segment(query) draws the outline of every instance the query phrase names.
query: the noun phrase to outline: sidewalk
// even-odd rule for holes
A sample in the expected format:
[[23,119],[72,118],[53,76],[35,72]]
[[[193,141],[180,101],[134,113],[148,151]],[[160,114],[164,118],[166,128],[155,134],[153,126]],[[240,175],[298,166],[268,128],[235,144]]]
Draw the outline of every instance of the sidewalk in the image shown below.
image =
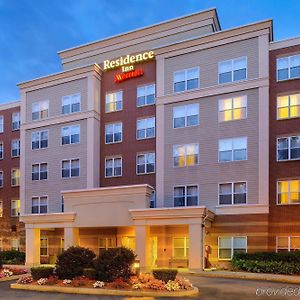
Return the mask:
[[188,274],[192,276],[202,277],[221,278],[242,279],[250,280],[267,281],[278,282],[296,284],[300,284],[300,275],[284,275],[276,274],[254,273],[240,272],[226,271],[204,271],[200,272],[189,272]]

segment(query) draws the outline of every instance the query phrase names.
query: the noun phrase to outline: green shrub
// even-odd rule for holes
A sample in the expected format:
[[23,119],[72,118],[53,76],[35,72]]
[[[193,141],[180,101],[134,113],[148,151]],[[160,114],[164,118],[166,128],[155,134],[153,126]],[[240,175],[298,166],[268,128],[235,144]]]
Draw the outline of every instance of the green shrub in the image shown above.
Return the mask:
[[2,263],[5,264],[24,264],[25,262],[25,253],[23,252],[18,251],[14,250],[10,250],[6,251],[0,251],[0,260],[2,260]]
[[258,273],[290,274],[288,275],[296,274],[300,274],[300,253],[296,252],[288,253],[290,252],[274,253],[272,252],[268,253],[261,252],[263,253],[246,253],[244,254],[240,253],[233,256],[231,263],[233,269],[243,271]]
[[3,266],[3,265],[1,257],[0,258],[0,270]]
[[166,284],[169,280],[173,281],[175,280],[177,275],[178,271],[174,269],[155,269],[157,270],[153,270],[153,272],[152,272],[155,279],[161,280],[165,282]]
[[84,268],[83,271],[83,276],[84,276],[89,279],[94,279],[92,280],[96,279],[96,270],[93,268]]
[[40,267],[32,267],[31,270],[31,275],[34,280],[39,280],[41,278],[50,278],[48,277],[53,276],[54,268],[55,267],[42,266]]
[[57,276],[61,279],[73,279],[74,277],[83,276],[83,269],[87,268],[91,268],[93,265],[93,260],[96,256],[93,251],[89,249],[81,247],[71,247],[61,253],[58,257],[56,263],[56,268],[55,268]]
[[110,282],[120,278],[126,281],[132,274],[131,268],[135,260],[136,256],[134,252],[130,249],[123,247],[116,247],[118,248],[113,248],[103,251],[99,256],[94,262],[94,267],[96,270],[96,279],[103,281]]

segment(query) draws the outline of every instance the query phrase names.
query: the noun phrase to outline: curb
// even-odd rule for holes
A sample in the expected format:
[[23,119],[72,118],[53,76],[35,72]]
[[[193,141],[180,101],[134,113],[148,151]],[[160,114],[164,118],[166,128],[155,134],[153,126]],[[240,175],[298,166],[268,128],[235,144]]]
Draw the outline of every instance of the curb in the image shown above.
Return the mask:
[[4,277],[0,279],[0,283],[3,282],[5,282],[19,279],[21,275],[16,275],[14,276],[8,277]]
[[73,294],[101,295],[129,296],[138,297],[146,297],[144,296],[153,297],[179,297],[194,296],[199,294],[199,290],[195,287],[191,290],[178,291],[174,292],[150,291],[140,291],[118,290],[101,289],[83,288],[66,287],[50,286],[27,285],[17,284],[15,283],[10,285],[10,289],[21,290],[33,291],[44,292],[53,292]]
[[[300,284],[300,275],[299,278],[286,278],[278,277],[282,275],[274,275],[276,274],[270,275],[274,277],[272,277],[266,276],[268,277],[254,275],[253,273],[249,274],[217,274],[212,272],[210,273],[188,273],[188,275],[197,277],[216,278],[235,279],[250,280],[263,281],[276,282],[287,283],[296,284]],[[262,275],[261,272],[260,275]]]

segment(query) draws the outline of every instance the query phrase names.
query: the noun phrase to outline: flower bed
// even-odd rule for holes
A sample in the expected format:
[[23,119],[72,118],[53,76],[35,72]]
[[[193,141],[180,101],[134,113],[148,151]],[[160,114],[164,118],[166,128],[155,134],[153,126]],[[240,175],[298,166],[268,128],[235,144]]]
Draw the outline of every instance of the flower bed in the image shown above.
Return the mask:
[[14,268],[4,268],[0,269],[0,281],[4,281],[8,280],[13,279],[17,276],[26,274],[27,272],[27,270],[26,269]]

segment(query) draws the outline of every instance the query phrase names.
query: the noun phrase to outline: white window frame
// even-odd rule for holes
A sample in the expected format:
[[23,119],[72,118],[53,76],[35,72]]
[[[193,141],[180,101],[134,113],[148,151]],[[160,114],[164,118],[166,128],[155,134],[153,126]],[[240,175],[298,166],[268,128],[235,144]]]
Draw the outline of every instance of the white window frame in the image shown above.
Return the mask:
[[[20,112],[13,112],[12,115],[12,131],[15,131],[20,130]],[[15,128],[14,129],[14,124],[17,123],[17,127]],[[15,120],[17,117],[17,121]]]
[[[151,116],[149,117],[145,117],[137,119],[136,124],[136,140],[140,140],[151,139],[156,137],[156,118],[155,116]],[[140,121],[146,121],[146,124],[150,119],[154,119],[154,127],[144,127],[140,129],[138,129],[138,125]],[[150,128],[154,128],[154,135],[152,136],[147,137],[147,129],[152,129]],[[145,132],[145,133],[144,137],[138,137],[138,130],[144,130]]]
[[42,248],[45,249],[47,250],[47,254],[45,254],[41,255],[43,254],[39,255],[43,257],[48,257],[49,255],[49,244],[48,237],[41,236],[43,237],[40,238],[40,253],[43,253],[41,252],[42,246],[42,242],[41,242],[42,240],[46,240],[47,244],[47,247],[46,248]]
[[[123,141],[123,122],[116,122],[112,123],[109,123],[105,124],[105,144],[110,145],[108,144],[113,144],[122,143]],[[113,127],[113,141],[111,142],[107,142],[106,137],[107,133],[106,130],[107,126],[111,126],[112,125]],[[120,141],[116,141],[114,140],[115,130],[116,124],[121,124],[121,139]]]
[[[123,165],[123,159],[121,155],[120,156],[116,155],[117,156],[111,156],[105,157],[105,168],[104,172],[105,178],[109,178],[122,177]],[[112,170],[113,168],[113,174],[112,176],[108,176],[106,175],[107,163],[108,160],[112,160],[113,161],[113,165]],[[115,159],[120,159],[121,161],[121,174],[119,175],[115,175]]]
[[[185,92],[197,90],[199,89],[201,85],[200,78],[201,75],[200,71],[200,67],[198,66],[194,67],[193,67],[185,69],[177,70],[173,72],[173,79],[172,83],[173,87],[173,94],[183,93]],[[188,71],[193,70],[193,69],[198,71],[198,87],[191,89],[187,89],[187,80],[188,82],[187,75]],[[185,85],[185,89],[181,91],[176,92],[175,89],[175,83],[176,83],[174,79],[175,79],[175,74],[178,73],[182,73],[182,72],[186,73],[184,74],[185,80],[184,79]],[[194,80],[196,78],[195,76]]]
[[[106,93],[105,96],[105,113],[111,113],[124,110],[123,109],[123,90],[119,90],[115,91],[111,91]],[[120,102],[121,104],[121,108],[119,109],[113,110],[111,111],[107,109],[107,105],[111,103],[115,103],[114,104],[117,108],[117,102]],[[114,94],[114,101],[110,102],[108,102],[108,95],[112,95],[110,94]],[[117,101],[117,94],[120,93],[121,93],[121,100]]]
[[[80,158],[73,158],[69,159],[65,159],[61,160],[61,177],[62,179],[79,178],[80,176],[81,171],[81,167]],[[79,162],[79,171],[78,176],[72,176],[72,162],[78,160]],[[64,170],[63,167],[63,162],[69,162],[69,176],[63,177],[62,171]]]
[[[0,141],[0,150],[2,147],[2,157],[0,154],[0,160],[3,160],[4,158],[4,142],[2,141]],[[1,154],[1,150],[0,152]]]
[[[156,92],[155,94],[156,87],[155,83],[151,83],[153,84],[147,84],[139,86],[138,85],[136,92],[137,90],[136,105],[138,107],[143,107],[148,106],[155,105],[156,101]],[[141,105],[138,104],[138,90],[140,89],[144,89],[145,91],[143,97],[145,97],[145,103],[146,104]],[[147,101],[147,96],[151,95],[153,94],[148,94],[147,91],[150,87],[153,87],[154,89],[154,102],[149,104],[147,103],[146,103]]]
[[[146,152],[138,153],[136,156],[136,175],[141,175],[154,174],[156,171],[156,155],[155,151],[148,151],[150,152]],[[152,154],[153,156],[154,154],[154,171],[152,172],[147,172],[147,156]],[[138,166],[141,164],[138,164],[138,157],[140,156],[144,156],[145,163],[143,164],[145,167],[145,172],[143,173],[139,173],[138,170]]]
[[[295,135],[291,136],[277,137],[276,141],[276,154],[277,162],[291,161],[295,161],[300,160],[300,156],[299,158],[291,158],[291,139],[294,138],[300,138],[300,135]],[[278,154],[278,141],[282,139],[288,139],[288,158],[286,159],[280,159],[279,161]]]
[[[192,127],[199,126],[200,122],[200,104],[198,103],[189,103],[191,104],[184,105],[174,106],[172,111],[173,113],[173,129],[179,129]],[[187,122],[188,117],[192,115],[187,115],[187,110],[189,106],[193,106],[192,105],[198,106],[197,123],[198,124],[192,125],[188,125]],[[185,111],[184,118],[184,126],[180,127],[175,127],[175,121],[174,112],[176,108],[181,108],[179,107],[184,107]]]
[[[290,75],[291,71],[290,73],[291,65],[291,59],[292,57],[296,57],[299,56],[300,58],[300,54],[294,54],[296,55],[284,56],[276,58],[276,80],[277,82],[296,79],[299,79],[300,77],[294,77],[292,79]],[[279,79],[278,76],[278,60],[285,58],[288,60],[288,78],[286,79]]]
[[[74,94],[73,94],[62,96],[61,101],[61,114],[63,115],[67,115],[76,113],[80,113],[81,111],[81,93],[76,93]],[[77,111],[72,111],[72,105],[79,103],[79,110]],[[70,107],[70,112],[64,113],[63,111],[63,107],[69,105]],[[64,101],[69,101],[69,103],[68,104],[64,104]],[[75,101],[74,99],[75,97]],[[77,101],[78,100],[80,101]]]
[[[39,163],[33,163],[32,165],[32,169],[34,165],[37,165],[39,169],[38,172],[39,175],[38,178],[39,179],[33,180],[31,176],[32,181],[41,181],[48,180],[48,171],[49,171],[48,167],[48,163],[46,162],[43,162]],[[43,179],[41,179],[41,166],[42,164],[46,164],[47,166],[47,178]],[[33,172],[30,173],[33,175]]]
[[[189,255],[187,255],[187,249],[189,249],[190,250],[190,245],[189,244],[190,243],[189,239],[189,237],[187,236],[173,236],[172,239],[172,258],[183,259],[189,259]],[[184,239],[184,255],[183,257],[175,256],[175,248],[174,246],[175,242],[174,244],[175,239]],[[189,248],[186,246],[189,245]],[[189,243],[187,243],[188,240],[189,242]]]
[[[47,214],[49,210],[49,200],[48,195],[44,195],[40,196],[32,196],[31,199],[31,214],[35,215],[42,214]],[[46,206],[47,210],[46,212],[41,212],[41,198],[46,198],[47,204]],[[38,211],[37,213],[33,213],[32,211],[33,207],[33,201],[34,197],[37,201],[38,199]]]
[[287,251],[290,252],[291,252],[291,239],[294,238],[299,238],[300,240],[300,236],[276,236],[276,252],[277,254],[279,249],[280,250],[279,248],[278,250],[278,239],[281,238],[287,238],[288,240],[288,247]]
[[[37,101],[32,103],[32,108],[31,120],[33,121],[37,121],[46,119],[50,117],[50,113],[49,100],[40,100],[42,101]],[[47,103],[47,116],[45,118],[41,118],[41,114],[42,110],[41,109],[41,104],[43,103]],[[33,119],[32,116],[33,118],[33,112],[34,114],[33,107],[36,105],[40,106],[39,107],[38,113],[38,117],[37,119]]]
[[[80,144],[81,138],[81,128],[80,124],[75,124],[77,125],[73,125],[62,127],[61,130],[61,146],[73,145]],[[72,130],[75,130],[75,128],[79,128],[79,141],[77,142],[73,142],[72,144],[72,136],[76,134],[73,133],[72,135]],[[63,144],[63,137],[69,137],[69,141],[71,142]],[[69,134],[67,135],[63,135],[64,130],[68,130]]]
[[[248,251],[248,237],[246,236],[218,236],[218,260],[221,261],[230,261],[232,259],[234,252],[234,247],[233,249],[234,243],[234,238],[245,238],[246,240],[246,254]],[[220,246],[220,239],[222,238],[231,238],[231,258],[220,258],[220,249],[219,244]]]
[[[0,183],[0,187],[1,189],[4,185],[4,171],[2,170],[0,170],[0,180],[2,177],[2,186]],[[1,179],[0,181],[1,183]]]
[[[296,94],[280,95],[279,94],[276,98],[276,119],[279,121],[284,120],[295,119],[300,118],[300,114],[299,116],[290,116],[291,112],[291,106],[290,104],[291,100],[291,96],[297,96],[297,94],[300,98],[300,93]],[[286,118],[280,118],[278,112],[279,108],[283,108],[281,107],[279,107],[278,103],[279,101],[277,100],[281,97],[288,97],[288,104],[287,109],[288,107],[289,116]],[[298,105],[300,106],[300,104]],[[300,111],[300,107],[299,108]]]
[[4,131],[4,116],[2,115],[0,115],[0,133],[3,133]]
[[[173,208],[184,207],[194,207],[192,206],[188,206],[187,203],[187,188],[190,187],[197,187],[197,205],[195,206],[199,206],[199,184],[187,184],[183,185],[177,185],[173,186]],[[184,188],[185,193],[184,194],[185,205],[183,206],[175,206],[175,188]]]
[[[248,159],[248,137],[244,136],[240,137],[228,138],[223,139],[219,139],[218,150],[218,162],[221,163],[225,163],[240,162],[247,161]],[[234,158],[234,154],[233,141],[237,139],[241,139],[244,138],[246,139],[246,155],[245,159],[239,160],[235,160]],[[231,151],[232,155],[231,156],[231,160],[227,161],[221,161],[220,158],[220,152],[224,152],[225,151],[220,151],[220,141],[222,141],[223,140],[231,140],[232,146]]]
[[[18,238],[13,238],[9,241],[12,241],[10,242],[11,248],[12,251],[13,249],[14,248],[18,251],[20,248],[20,242]],[[16,241],[16,246],[17,247],[13,247],[13,242]]]
[[[244,81],[248,79],[248,57],[246,56],[242,56],[240,57],[227,60],[221,61],[218,62],[218,84],[228,84],[236,82],[240,82]],[[244,79],[234,81],[234,71],[233,67],[234,61],[246,58],[246,78]],[[220,64],[224,63],[226,62],[231,62],[231,81],[223,83],[220,83],[220,77],[219,75],[223,73],[220,73]]]
[[[10,205],[11,203],[11,207],[10,212],[11,217],[19,217],[20,214],[20,199],[12,199]],[[19,210],[17,214],[15,215],[12,214],[13,209],[16,209],[19,208]],[[18,204],[17,208],[13,208],[13,203],[19,203],[19,206]]]
[[[290,205],[299,205],[300,203],[300,198],[298,203],[291,203],[290,194],[291,193],[290,188],[290,182],[293,181],[300,181],[300,179],[298,178],[293,178],[295,179],[281,180],[277,180],[276,185],[276,204],[281,206],[282,204],[283,206]],[[288,203],[284,204],[286,203],[279,203],[279,183],[281,182],[289,182],[288,184],[289,188],[288,193]]]
[[[179,144],[173,145],[173,157],[172,155],[173,161],[173,167],[176,168],[190,167],[197,166],[200,164],[200,160],[199,155],[200,157],[199,150],[199,144],[197,143],[191,143],[189,144]],[[187,152],[186,147],[190,145],[193,145],[197,146],[198,150],[197,157],[198,155],[197,163],[193,165],[187,165]],[[184,158],[185,156],[185,162],[184,166],[176,166],[174,165],[174,161],[175,155],[174,157],[175,148],[177,147],[184,147],[185,149],[185,153]]]
[[[42,130],[40,131],[35,131],[31,133],[31,150],[35,151],[38,150],[47,149],[49,146],[49,130]],[[47,132],[47,147],[45,147],[41,148],[41,144],[42,140],[41,141],[42,132]],[[39,147],[34,149],[33,148],[32,146],[33,134],[38,134],[38,141]]]
[[[240,181],[222,182],[218,183],[218,206],[238,206],[243,206],[248,204],[248,182],[245,180],[240,180]],[[238,184],[240,183],[245,183],[246,185],[246,202],[244,203],[239,203],[235,204],[234,201],[234,184]],[[220,186],[224,184],[231,184],[231,204],[220,204]]]
[[[16,187],[20,186],[20,176],[18,177],[13,177],[14,170],[15,171],[17,171],[18,169],[20,175],[20,168],[12,168],[11,171],[11,185],[12,187]],[[17,179],[15,178],[19,178],[18,180],[19,184],[13,185],[13,179]]]
[[[11,157],[14,158],[20,157],[20,139],[15,139],[11,141]],[[14,149],[13,147],[14,143],[18,143],[18,148]],[[17,150],[17,155],[13,155],[13,150]]]
[[[229,122],[243,120],[247,119],[248,109],[248,99],[247,95],[243,95],[241,96],[237,96],[225,98],[219,99],[218,104],[218,119],[219,123]],[[231,100],[231,110],[230,108],[232,119],[230,120],[221,120],[220,115],[220,113],[227,111],[230,111],[228,110],[220,110],[220,105],[223,101],[227,101],[225,100]],[[234,117],[234,110],[236,109],[240,109],[243,108],[245,109],[245,116],[244,118],[236,119]],[[242,98],[246,100],[245,101],[246,105],[243,107],[235,108],[234,105],[234,100],[238,98]]]

